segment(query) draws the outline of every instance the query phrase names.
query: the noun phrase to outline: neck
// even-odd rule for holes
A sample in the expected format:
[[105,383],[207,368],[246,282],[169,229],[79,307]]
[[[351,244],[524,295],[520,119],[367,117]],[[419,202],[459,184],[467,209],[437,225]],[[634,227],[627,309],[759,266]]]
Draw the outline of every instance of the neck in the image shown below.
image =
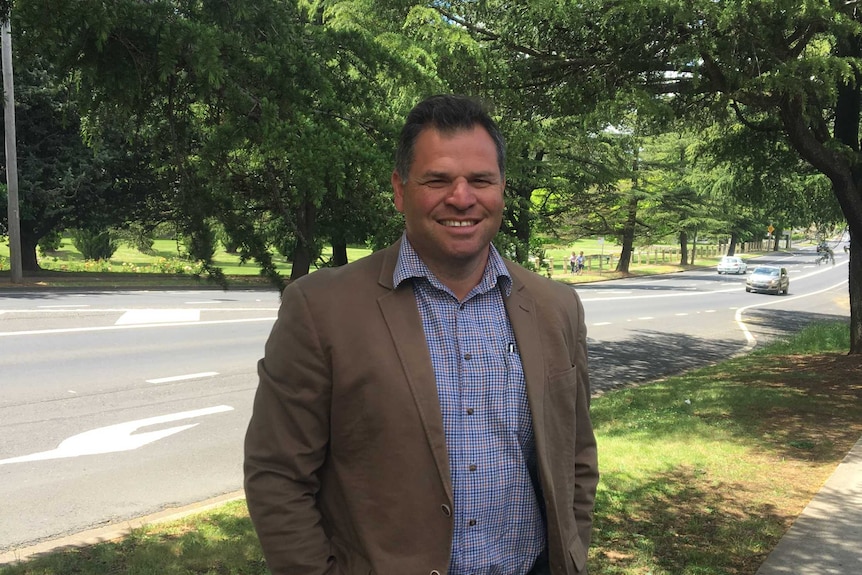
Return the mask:
[[486,251],[484,257],[472,259],[465,262],[439,262],[425,261],[425,263],[437,279],[444,285],[449,288],[459,301],[463,300],[471,290],[481,282],[489,256],[489,251]]

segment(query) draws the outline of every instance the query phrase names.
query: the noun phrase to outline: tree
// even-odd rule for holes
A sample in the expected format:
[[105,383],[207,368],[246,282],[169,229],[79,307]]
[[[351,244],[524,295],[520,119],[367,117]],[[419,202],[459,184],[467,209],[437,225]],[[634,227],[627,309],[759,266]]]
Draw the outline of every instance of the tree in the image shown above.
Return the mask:
[[[743,0],[716,2],[712,0],[589,0],[573,6],[555,2],[529,1],[512,10],[509,3],[493,0],[485,2],[460,1],[422,3],[443,15],[447,20],[469,31],[489,49],[507,54],[513,66],[525,71],[517,77],[531,82],[512,87],[530,91],[534,106],[570,111],[600,102],[642,98],[665,104],[682,117],[714,110],[713,120],[724,121],[727,109],[733,110],[738,122],[754,130],[770,130],[780,134],[797,154],[830,180],[833,192],[846,219],[854,247],[851,251],[849,285],[851,316],[851,354],[862,354],[862,192],[862,152],[859,135],[862,112],[862,9],[854,2],[828,2],[824,0],[770,0],[754,3]],[[390,0],[387,5],[409,6],[416,3]]]
[[[31,272],[39,269],[36,252],[39,241],[51,233],[71,227],[104,227],[117,222],[109,216],[116,207],[120,195],[113,193],[113,184],[103,169],[112,156],[92,152],[84,143],[81,128],[81,120],[74,99],[74,89],[69,81],[58,76],[44,58],[28,53],[25,44],[24,49],[16,51],[16,123],[19,176],[22,270]],[[91,210],[86,208],[100,203],[105,206],[106,210]],[[0,170],[0,174],[5,180],[5,163]],[[0,220],[6,220],[5,205]]]

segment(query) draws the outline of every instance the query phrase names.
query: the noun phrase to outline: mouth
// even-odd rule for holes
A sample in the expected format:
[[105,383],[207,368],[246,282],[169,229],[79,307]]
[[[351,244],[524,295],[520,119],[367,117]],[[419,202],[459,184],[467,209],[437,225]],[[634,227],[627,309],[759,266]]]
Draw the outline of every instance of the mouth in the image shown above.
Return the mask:
[[446,227],[467,227],[476,225],[479,222],[476,220],[442,220],[438,223]]

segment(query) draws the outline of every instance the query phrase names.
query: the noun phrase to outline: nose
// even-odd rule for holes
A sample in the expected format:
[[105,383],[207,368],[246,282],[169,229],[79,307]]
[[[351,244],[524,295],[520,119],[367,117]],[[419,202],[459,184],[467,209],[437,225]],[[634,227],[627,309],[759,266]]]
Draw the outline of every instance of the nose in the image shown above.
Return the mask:
[[446,198],[446,203],[460,210],[464,210],[476,203],[476,198],[474,188],[467,179],[463,177],[458,177],[453,181],[450,192]]

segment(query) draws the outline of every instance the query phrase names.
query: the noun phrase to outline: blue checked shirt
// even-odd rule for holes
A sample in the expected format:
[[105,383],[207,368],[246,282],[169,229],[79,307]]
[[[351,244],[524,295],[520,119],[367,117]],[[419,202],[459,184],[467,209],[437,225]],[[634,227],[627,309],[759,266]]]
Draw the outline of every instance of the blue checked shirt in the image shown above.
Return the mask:
[[546,545],[545,527],[528,469],[535,469],[536,461],[532,421],[526,394],[524,375],[513,332],[504,305],[503,294],[511,293],[511,278],[500,255],[493,246],[481,282],[461,301],[430,272],[404,235],[393,279],[395,286],[411,279],[432,361],[444,425],[454,497],[452,554],[449,575],[525,575]]

